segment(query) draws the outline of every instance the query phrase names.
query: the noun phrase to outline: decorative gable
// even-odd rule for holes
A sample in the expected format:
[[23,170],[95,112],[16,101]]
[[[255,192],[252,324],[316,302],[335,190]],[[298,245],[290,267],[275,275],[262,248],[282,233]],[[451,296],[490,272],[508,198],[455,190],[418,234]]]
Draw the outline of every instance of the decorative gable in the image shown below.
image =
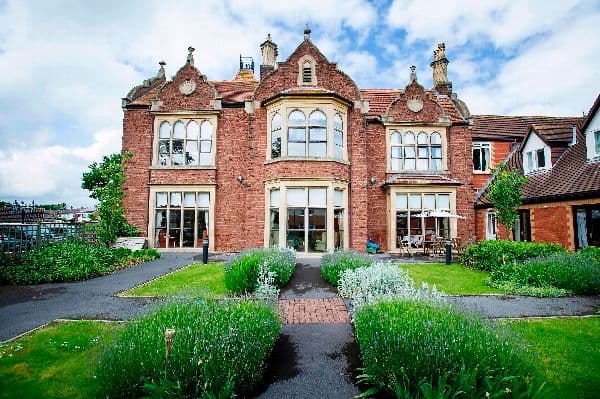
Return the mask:
[[160,101],[158,110],[153,107],[153,110],[167,111],[184,110],[211,110],[215,109],[215,101],[218,97],[218,94],[214,87],[207,81],[206,76],[201,74],[199,70],[195,67],[192,53],[194,49],[190,47],[187,62],[176,74],[171,81],[164,85],[157,96]]
[[337,68],[337,64],[330,62],[326,58],[312,42],[305,33],[305,39],[290,56],[286,61],[278,63],[276,69],[261,80],[255,92],[255,99],[262,101],[283,93],[302,93],[307,94],[334,93],[348,100],[357,101],[361,99],[360,91],[353,80]]
[[388,107],[385,116],[390,123],[399,122],[420,122],[424,123],[439,122],[450,122],[449,118],[445,113],[443,109],[421,85],[415,79],[406,87]]

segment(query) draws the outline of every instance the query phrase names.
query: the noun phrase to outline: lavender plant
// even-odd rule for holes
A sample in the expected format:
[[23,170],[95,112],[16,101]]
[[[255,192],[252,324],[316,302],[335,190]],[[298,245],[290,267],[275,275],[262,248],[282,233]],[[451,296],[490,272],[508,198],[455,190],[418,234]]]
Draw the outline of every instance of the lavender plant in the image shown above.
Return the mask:
[[369,267],[362,267],[354,270],[348,269],[343,272],[339,281],[338,289],[340,296],[353,300],[351,314],[353,318],[357,312],[366,305],[373,304],[383,300],[406,299],[422,300],[433,303],[442,303],[442,293],[424,283],[419,287],[415,287],[414,282],[409,276],[408,272],[392,264],[378,261]]

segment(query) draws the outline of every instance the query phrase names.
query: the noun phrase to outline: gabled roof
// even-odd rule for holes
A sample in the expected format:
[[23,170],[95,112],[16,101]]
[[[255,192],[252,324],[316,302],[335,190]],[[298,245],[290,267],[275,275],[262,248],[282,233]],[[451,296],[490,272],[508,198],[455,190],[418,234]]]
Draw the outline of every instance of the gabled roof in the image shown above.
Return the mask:
[[589,124],[600,107],[600,94],[599,94],[587,115],[581,129],[584,134]]
[[473,115],[473,127],[472,132],[474,140],[487,140],[492,139],[510,141],[523,139],[528,133],[531,124],[542,126],[565,125],[580,125],[583,121],[583,117],[559,117],[537,116],[512,116],[490,115]]

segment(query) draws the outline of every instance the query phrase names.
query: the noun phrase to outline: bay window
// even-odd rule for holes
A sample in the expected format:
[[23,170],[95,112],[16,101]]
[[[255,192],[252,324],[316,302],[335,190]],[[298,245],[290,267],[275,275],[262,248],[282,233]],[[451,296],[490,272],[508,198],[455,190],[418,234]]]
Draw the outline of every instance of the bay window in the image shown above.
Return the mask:
[[299,252],[312,253],[321,253],[338,248],[343,248],[347,241],[345,235],[347,230],[345,217],[346,197],[346,185],[331,181],[317,182],[286,181],[267,186],[267,208],[269,224],[265,224],[265,244],[269,246],[284,246],[292,248]]
[[458,217],[453,212],[452,204],[455,197],[454,191],[444,192],[437,188],[431,188],[431,191],[406,191],[394,189],[391,196],[391,209],[392,219],[391,230],[392,243],[391,248],[400,249],[403,242],[415,247],[420,247],[432,241],[437,237],[450,238],[455,230],[452,223],[452,219]]
[[321,160],[344,161],[347,157],[346,153],[347,137],[345,120],[347,105],[338,104],[337,100],[312,102],[304,100],[281,100],[276,103],[267,105],[268,114],[267,127],[269,145],[266,155],[268,160],[282,160],[302,158],[306,160]]

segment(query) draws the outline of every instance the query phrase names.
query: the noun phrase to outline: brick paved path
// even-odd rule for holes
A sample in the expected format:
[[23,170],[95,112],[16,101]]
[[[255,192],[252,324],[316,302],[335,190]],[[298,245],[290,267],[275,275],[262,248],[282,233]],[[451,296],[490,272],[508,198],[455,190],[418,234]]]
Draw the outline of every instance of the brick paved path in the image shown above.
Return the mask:
[[324,298],[320,299],[284,299],[279,301],[279,307],[283,315],[284,323],[289,324],[331,323],[350,323],[350,319],[344,303],[340,298],[335,298],[327,299]]

